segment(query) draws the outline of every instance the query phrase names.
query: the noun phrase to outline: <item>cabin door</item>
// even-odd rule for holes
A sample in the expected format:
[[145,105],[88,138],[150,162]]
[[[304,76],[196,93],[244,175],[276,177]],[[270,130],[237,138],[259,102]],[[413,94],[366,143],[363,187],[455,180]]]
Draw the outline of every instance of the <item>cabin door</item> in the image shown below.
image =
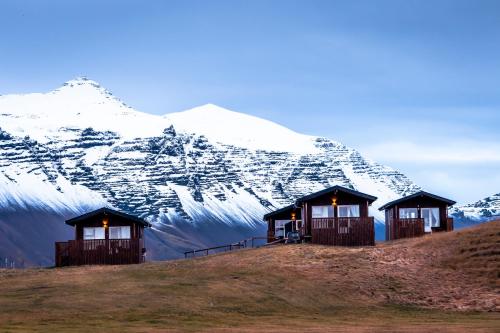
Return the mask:
[[421,216],[424,220],[424,228],[425,232],[430,232],[432,231],[432,227],[439,227],[440,223],[439,218],[439,208],[422,208],[421,211]]

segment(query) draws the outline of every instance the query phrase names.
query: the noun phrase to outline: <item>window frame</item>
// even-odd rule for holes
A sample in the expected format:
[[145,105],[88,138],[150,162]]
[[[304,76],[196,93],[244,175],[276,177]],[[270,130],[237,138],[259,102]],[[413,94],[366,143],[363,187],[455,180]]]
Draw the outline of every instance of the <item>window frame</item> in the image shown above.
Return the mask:
[[[311,206],[311,217],[314,218],[332,218],[335,216],[334,212],[334,208],[330,205],[317,205],[315,206]],[[324,213],[324,208],[326,207],[327,216],[315,216],[314,213],[315,208],[319,208],[320,206],[323,210]],[[331,217],[330,215],[331,213]]]
[[[108,237],[111,241],[111,239],[115,240],[124,239],[131,239],[131,227],[129,226],[110,226],[109,229]],[[118,229],[119,231],[119,237],[117,238],[113,238],[111,237],[112,233],[111,229],[115,230]],[[123,237],[123,232],[121,231],[125,228],[128,228],[128,237]]]
[[[83,227],[83,240],[102,240],[106,239],[106,235],[105,228],[103,227]],[[87,238],[87,236],[86,231],[90,231],[91,229],[92,233],[92,238]],[[96,238],[97,236],[97,230],[102,231],[102,238]]]
[[[418,218],[419,214],[418,213],[418,208],[414,207],[399,207],[398,210],[398,217],[401,219],[414,219]],[[415,216],[416,217],[407,217],[407,215],[411,215],[411,213],[409,214],[405,214],[405,215],[403,218],[401,212],[404,210],[414,210]]]
[[[360,205],[358,204],[349,204],[347,205],[338,205],[337,208],[337,216],[340,218],[356,218],[360,217]],[[349,207],[357,207],[357,216],[341,216],[340,211],[341,208],[345,208],[343,207],[348,207],[348,209],[347,211],[349,215],[351,212],[351,208]]]

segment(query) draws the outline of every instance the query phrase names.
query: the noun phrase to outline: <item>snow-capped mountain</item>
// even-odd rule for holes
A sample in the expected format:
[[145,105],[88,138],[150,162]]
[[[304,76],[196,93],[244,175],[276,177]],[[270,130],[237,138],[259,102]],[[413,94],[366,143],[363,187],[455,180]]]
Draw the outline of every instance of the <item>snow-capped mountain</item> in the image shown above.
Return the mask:
[[[381,222],[383,218],[376,208],[388,201],[420,189],[400,172],[364,158],[357,151],[330,139],[300,134],[272,122],[209,104],[185,111],[162,116],[143,113],[130,108],[94,81],[82,78],[66,82],[61,88],[42,94],[12,95],[0,96],[0,226],[21,238],[26,231],[20,232],[11,220],[22,211],[55,214],[66,234],[71,235],[63,223],[63,218],[105,205],[145,217],[154,224],[153,231],[148,234],[154,258],[175,257],[184,249],[233,241],[246,236],[264,234],[262,215],[271,210],[288,204],[298,197],[337,184],[378,196],[371,212]],[[53,237],[45,235],[49,240],[51,258]]]
[[480,222],[485,220],[489,220],[500,217],[500,193],[499,193],[469,204],[453,207],[450,213],[457,219],[460,220],[464,223],[469,222]]

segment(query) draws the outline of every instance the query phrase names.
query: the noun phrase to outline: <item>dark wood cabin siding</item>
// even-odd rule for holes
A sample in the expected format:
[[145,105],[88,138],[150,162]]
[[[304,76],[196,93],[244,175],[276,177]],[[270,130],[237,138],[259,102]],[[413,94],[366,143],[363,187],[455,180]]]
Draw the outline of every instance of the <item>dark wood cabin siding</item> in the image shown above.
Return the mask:
[[302,213],[300,208],[295,208],[273,215],[274,216],[268,218],[267,220],[268,226],[268,242],[274,241],[275,239],[275,221],[278,220],[291,220],[292,216],[292,213],[295,213],[295,217],[297,221],[302,219]]
[[[71,240],[67,242],[57,242],[55,245],[55,260],[56,266],[80,265],[125,264],[136,264],[144,261],[145,248],[144,239],[144,225],[138,222],[133,219],[129,219],[115,214],[107,214],[101,213],[75,222],[75,240]],[[93,240],[83,240],[83,231],[85,227],[103,227],[103,219],[106,217],[108,221],[105,231],[105,239]],[[117,227],[120,226],[130,226],[130,239],[109,239],[109,227]]]
[[417,208],[418,212],[418,218],[422,218],[421,213],[421,208],[439,208],[440,223],[440,227],[436,228],[432,228],[433,231],[446,231],[447,227],[446,225],[448,217],[448,206],[442,202],[432,198],[424,197],[416,197],[400,203],[394,206],[395,212],[394,212],[397,219],[400,219],[399,212],[399,208]]
[[271,242],[275,240],[275,219],[273,218],[268,218],[267,221],[268,225],[267,240],[269,242]]
[[[143,226],[139,224],[128,219],[123,218],[119,216],[113,215],[108,215],[108,227],[123,226],[131,226],[131,239],[143,238]],[[88,227],[103,227],[103,221],[104,215],[98,215],[82,221],[75,226],[75,240],[83,240],[83,228]],[[105,228],[105,238],[109,240],[109,228]]]
[[[326,245],[355,246],[374,245],[374,221],[373,217],[369,217],[369,210],[370,202],[365,198],[341,191],[335,193],[330,193],[305,201],[302,205],[304,218],[303,219],[305,238],[314,243]],[[319,206],[332,205],[334,197],[336,203],[334,211],[334,217],[326,219],[315,219],[317,225],[313,226],[312,210],[312,206]],[[359,210],[360,214],[359,218],[342,218],[338,217],[338,205],[359,205]]]
[[[340,192],[340,191],[336,194],[331,193],[320,197],[312,199],[312,200],[305,202],[303,207],[305,212],[305,221],[302,222],[305,224],[305,231],[307,235],[311,235],[312,225],[311,227],[312,219],[312,206],[317,206],[332,205],[332,201],[335,196],[336,198],[336,205],[359,205],[360,209],[360,217],[369,217],[369,202],[364,198],[359,197],[348,193]],[[334,217],[338,217],[338,209],[334,209]]]
[[[386,220],[386,240],[392,240],[402,238],[416,237],[424,234],[424,223],[422,219],[421,210],[423,208],[439,208],[440,227],[432,227],[432,232],[445,231],[453,231],[453,220],[448,217],[448,205],[436,199],[423,196],[425,197],[417,197],[406,200],[386,209],[385,212]],[[399,208],[417,208],[417,219],[400,219]]]

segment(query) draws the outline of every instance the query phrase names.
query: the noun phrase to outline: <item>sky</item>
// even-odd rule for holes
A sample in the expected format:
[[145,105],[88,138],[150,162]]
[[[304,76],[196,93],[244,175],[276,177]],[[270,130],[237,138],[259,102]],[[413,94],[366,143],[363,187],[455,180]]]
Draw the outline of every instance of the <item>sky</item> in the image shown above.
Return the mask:
[[500,191],[500,1],[469,0],[319,1],[310,0],[188,1],[46,1],[0,0],[0,94],[39,92],[49,91],[78,76],[85,76],[98,82],[132,107],[144,112],[162,114],[179,111],[208,103],[271,120],[301,133],[323,136],[342,142],[374,160],[398,169],[426,190],[463,202],[475,201]]

